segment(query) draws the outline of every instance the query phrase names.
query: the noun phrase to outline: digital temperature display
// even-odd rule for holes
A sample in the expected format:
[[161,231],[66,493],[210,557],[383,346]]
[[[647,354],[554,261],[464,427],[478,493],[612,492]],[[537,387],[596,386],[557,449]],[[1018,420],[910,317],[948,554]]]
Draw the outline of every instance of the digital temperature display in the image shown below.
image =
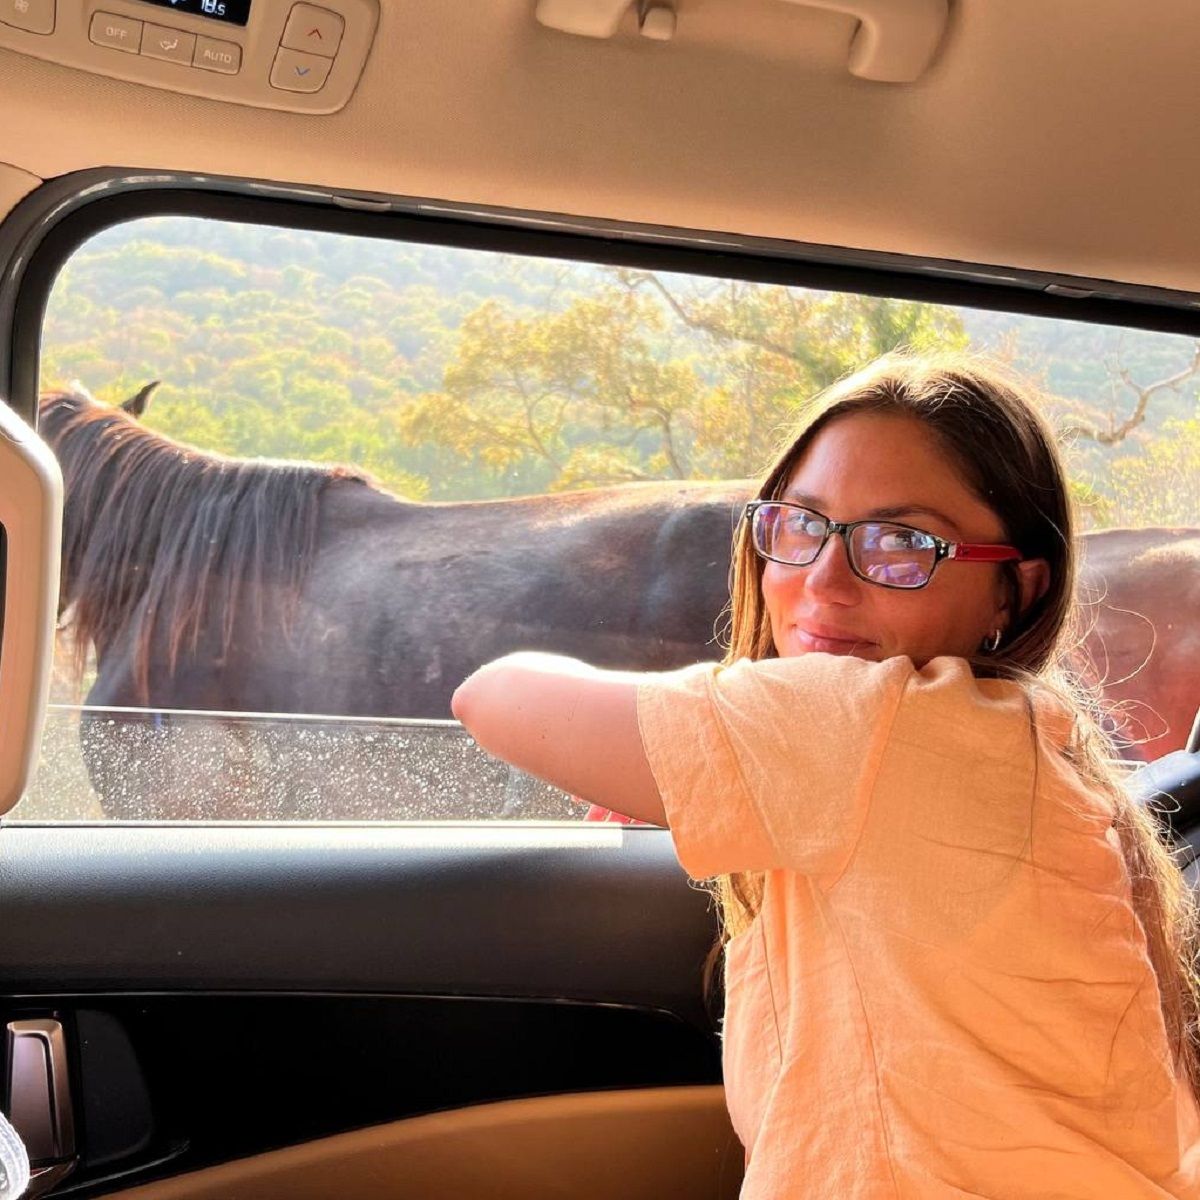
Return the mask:
[[248,22],[251,0],[141,0],[143,2],[178,11],[203,16],[244,27]]

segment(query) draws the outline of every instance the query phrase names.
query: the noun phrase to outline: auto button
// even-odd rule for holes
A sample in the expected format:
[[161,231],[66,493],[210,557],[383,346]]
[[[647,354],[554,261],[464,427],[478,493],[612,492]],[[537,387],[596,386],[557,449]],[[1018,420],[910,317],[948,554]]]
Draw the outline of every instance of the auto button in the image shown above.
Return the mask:
[[198,38],[193,59],[193,66],[200,68],[226,74],[235,74],[239,71],[241,62],[241,48],[237,44],[202,36]]

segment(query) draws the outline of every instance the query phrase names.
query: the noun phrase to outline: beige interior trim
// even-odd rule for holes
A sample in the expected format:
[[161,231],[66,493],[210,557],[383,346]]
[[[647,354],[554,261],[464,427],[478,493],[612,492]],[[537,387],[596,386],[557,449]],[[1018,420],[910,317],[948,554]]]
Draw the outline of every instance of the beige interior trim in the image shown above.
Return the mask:
[[0,525],[6,540],[6,565],[0,584],[2,590],[4,643],[0,651],[0,817],[16,805],[36,770],[42,741],[55,635],[62,535],[63,482],[60,467],[49,447],[12,408],[0,403]]
[[110,1200],[401,1200],[636,1200],[735,1200],[742,1176],[743,1152],[729,1124],[721,1086],[699,1086],[568,1095],[502,1102],[424,1116],[338,1136],[236,1162],[113,1195]]
[[[14,208],[18,202],[43,182],[39,177],[7,163],[0,162],[0,219]],[[0,97],[2,97],[2,87],[0,87]]]

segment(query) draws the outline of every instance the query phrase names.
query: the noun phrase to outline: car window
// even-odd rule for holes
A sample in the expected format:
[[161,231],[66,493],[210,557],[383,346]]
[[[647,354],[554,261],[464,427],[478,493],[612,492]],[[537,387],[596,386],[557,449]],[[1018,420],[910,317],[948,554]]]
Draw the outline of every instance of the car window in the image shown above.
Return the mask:
[[720,656],[730,541],[743,501],[786,430],[817,391],[880,353],[900,347],[985,350],[1038,380],[1067,454],[1086,533],[1082,662],[1105,687],[1132,757],[1172,749],[1186,714],[1171,709],[1173,617],[1188,573],[1200,569],[1200,427],[1197,344],[1182,336],[867,295],[191,217],[128,220],[88,240],[62,266],[45,313],[40,353],[41,427],[63,463],[67,492],[64,600],[50,714],[39,775],[14,820],[578,820],[602,816],[484,757],[449,716],[451,690],[478,663],[517,647],[573,654],[601,665],[663,669]]

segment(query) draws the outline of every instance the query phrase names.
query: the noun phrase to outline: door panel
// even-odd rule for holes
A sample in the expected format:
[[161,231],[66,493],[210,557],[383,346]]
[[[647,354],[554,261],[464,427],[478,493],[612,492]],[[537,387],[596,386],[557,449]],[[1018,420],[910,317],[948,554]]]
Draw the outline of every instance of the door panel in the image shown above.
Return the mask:
[[663,1007],[700,1028],[705,1022],[699,971],[715,933],[706,895],[689,886],[665,831],[602,825],[524,827],[495,823],[488,826],[158,826],[3,827],[0,835],[0,956],[8,993],[200,989],[204,990],[345,991],[570,999]]
[[604,826],[16,827],[0,829],[0,910],[11,916],[0,927],[4,1021],[45,1017],[61,1021],[67,1042],[80,1162],[64,1188],[90,1195],[367,1126],[514,1098],[720,1083],[719,1047],[701,992],[702,965],[715,933],[706,896],[687,884],[665,831]]

